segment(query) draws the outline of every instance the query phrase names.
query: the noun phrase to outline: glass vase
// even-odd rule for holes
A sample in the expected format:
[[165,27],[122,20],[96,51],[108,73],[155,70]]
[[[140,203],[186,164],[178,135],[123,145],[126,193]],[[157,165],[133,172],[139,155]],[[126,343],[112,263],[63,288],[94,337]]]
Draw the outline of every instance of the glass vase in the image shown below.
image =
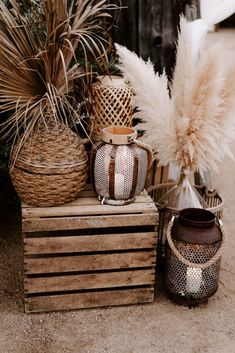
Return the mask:
[[196,189],[191,183],[190,176],[194,173],[191,171],[186,169],[182,169],[180,175],[178,183],[175,185],[160,198],[159,203],[162,208],[166,207],[175,209],[180,210],[187,208],[209,208],[206,202]]

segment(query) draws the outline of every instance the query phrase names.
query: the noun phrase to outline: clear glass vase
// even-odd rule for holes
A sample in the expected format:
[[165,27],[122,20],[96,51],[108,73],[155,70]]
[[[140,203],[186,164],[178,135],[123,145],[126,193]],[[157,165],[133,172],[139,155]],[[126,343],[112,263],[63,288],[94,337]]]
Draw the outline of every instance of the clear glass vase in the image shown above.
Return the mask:
[[191,171],[186,169],[182,169],[180,175],[179,182],[175,185],[168,191],[163,195],[159,201],[160,207],[167,207],[176,209],[181,210],[187,208],[209,208],[206,202],[196,189],[192,184],[190,180],[190,176],[194,173]]

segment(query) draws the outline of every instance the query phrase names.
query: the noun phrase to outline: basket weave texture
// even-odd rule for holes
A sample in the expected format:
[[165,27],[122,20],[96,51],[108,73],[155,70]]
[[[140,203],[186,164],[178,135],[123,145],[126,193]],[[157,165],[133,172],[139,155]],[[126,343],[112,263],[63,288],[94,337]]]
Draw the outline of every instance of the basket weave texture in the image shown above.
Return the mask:
[[93,100],[94,99],[92,115],[91,120],[92,128],[92,137],[97,140],[101,139],[102,129],[109,126],[119,126],[132,127],[132,119],[133,111],[131,103],[132,93],[129,87],[124,85],[119,87],[117,86],[103,84],[98,82],[92,85]]
[[77,198],[79,193],[84,187],[86,183],[88,174],[88,160],[86,151],[81,139],[65,125],[62,124],[36,129],[20,148],[19,142],[15,147],[11,158],[15,161],[11,170],[11,175],[14,186],[22,201],[32,205],[41,207],[46,206],[53,206],[69,202]]

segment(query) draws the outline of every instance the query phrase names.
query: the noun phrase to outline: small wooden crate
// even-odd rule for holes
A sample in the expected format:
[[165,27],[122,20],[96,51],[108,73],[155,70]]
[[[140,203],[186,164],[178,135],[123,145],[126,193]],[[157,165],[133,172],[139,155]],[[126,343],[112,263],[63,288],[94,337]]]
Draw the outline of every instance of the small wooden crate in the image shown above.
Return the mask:
[[24,271],[25,309],[26,313],[119,305],[149,302],[153,301],[154,292],[156,253],[158,213],[153,202],[145,191],[137,197],[134,203],[124,206],[116,206],[102,205],[98,202],[97,197],[91,189],[82,192],[79,199],[68,204],[56,207],[40,208],[22,204],[22,226],[24,242]]

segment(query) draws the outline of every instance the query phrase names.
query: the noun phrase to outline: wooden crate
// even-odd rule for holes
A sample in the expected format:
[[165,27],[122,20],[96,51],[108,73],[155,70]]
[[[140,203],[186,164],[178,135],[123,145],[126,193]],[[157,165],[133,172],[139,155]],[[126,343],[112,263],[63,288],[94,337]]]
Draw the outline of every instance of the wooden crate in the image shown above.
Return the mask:
[[151,167],[148,171],[146,181],[145,186],[146,190],[149,186],[156,185],[168,182],[169,166],[159,166],[159,161],[155,159]]
[[154,296],[156,250],[157,237],[156,232],[158,217],[156,207],[145,191],[137,197],[134,203],[124,206],[118,206],[100,205],[92,189],[82,192],[80,198],[73,202],[58,207],[38,208],[24,204],[22,204],[22,226],[24,245],[24,271],[25,311],[29,313],[117,305],[151,302]]

